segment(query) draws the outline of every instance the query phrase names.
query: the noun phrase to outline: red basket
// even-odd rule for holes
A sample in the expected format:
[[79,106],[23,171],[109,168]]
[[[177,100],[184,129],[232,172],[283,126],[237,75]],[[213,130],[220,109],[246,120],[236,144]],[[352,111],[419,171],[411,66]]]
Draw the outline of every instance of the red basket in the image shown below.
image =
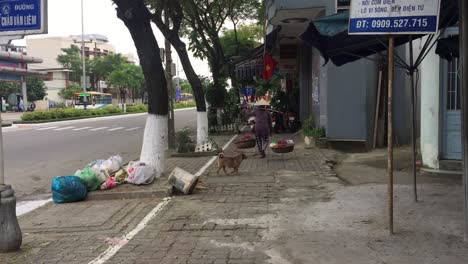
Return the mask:
[[289,153],[293,151],[294,149],[294,145],[290,145],[292,146],[282,147],[278,148],[280,147],[271,147],[271,150],[276,153],[284,154],[285,153]]

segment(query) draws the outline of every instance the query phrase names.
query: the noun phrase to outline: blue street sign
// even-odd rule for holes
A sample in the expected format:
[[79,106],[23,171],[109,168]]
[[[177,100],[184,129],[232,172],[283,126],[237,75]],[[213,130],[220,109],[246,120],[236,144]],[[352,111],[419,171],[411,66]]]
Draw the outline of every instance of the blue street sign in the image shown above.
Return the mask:
[[42,0],[0,0],[0,31],[1,35],[5,35],[6,32],[13,34],[17,33],[20,34],[30,34],[45,33],[47,29],[46,26],[46,1]]
[[349,34],[423,34],[436,33],[438,30],[438,23],[440,8],[440,0],[352,0],[351,5],[349,28]]

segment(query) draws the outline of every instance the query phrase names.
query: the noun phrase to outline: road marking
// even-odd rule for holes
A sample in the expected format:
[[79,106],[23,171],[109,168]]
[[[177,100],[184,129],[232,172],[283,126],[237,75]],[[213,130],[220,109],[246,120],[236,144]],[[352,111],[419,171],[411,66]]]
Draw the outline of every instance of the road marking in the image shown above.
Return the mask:
[[83,127],[81,128],[73,129],[73,131],[79,131],[91,128],[93,127]]
[[168,205],[172,198],[165,198],[162,202],[157,205],[151,212],[147,214],[143,220],[136,226],[136,228],[131,231],[120,239],[123,242],[109,247],[109,248],[95,259],[88,264],[102,264],[111,259],[120,249],[137,235],[141,231],[146,227],[151,220],[155,217]]
[[49,130],[54,129],[59,127],[55,126],[53,127],[49,127],[37,129],[35,130],[40,131]]
[[92,129],[89,131],[96,131],[106,129],[109,127],[100,127],[98,128]]
[[70,127],[66,127],[55,129],[53,130],[57,131],[61,131],[71,129],[76,127],[74,126],[68,126]]
[[115,131],[120,130],[126,128],[124,127],[118,127],[116,128],[110,129],[107,131]]
[[134,127],[136,128],[131,128],[125,130],[127,131],[131,131],[136,130],[141,128],[139,127]]
[[20,202],[16,207],[16,212],[17,216],[20,216],[30,212],[43,206],[53,201],[51,200],[53,199],[49,199],[45,200],[29,201]]

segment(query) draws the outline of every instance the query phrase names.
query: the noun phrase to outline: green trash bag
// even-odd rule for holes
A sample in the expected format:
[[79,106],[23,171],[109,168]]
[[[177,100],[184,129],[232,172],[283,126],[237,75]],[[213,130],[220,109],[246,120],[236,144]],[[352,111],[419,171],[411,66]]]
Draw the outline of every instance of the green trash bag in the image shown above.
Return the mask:
[[89,168],[86,168],[81,171],[78,171],[76,176],[78,176],[83,184],[87,187],[88,192],[95,191],[99,189],[102,183],[96,175],[93,170]]

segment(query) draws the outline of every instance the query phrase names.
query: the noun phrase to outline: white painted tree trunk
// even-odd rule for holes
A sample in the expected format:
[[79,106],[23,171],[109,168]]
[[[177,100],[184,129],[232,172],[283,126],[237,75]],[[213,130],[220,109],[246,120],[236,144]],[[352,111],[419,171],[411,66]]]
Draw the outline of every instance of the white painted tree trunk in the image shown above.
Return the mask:
[[159,178],[164,171],[164,167],[165,151],[167,148],[168,140],[167,142],[168,134],[168,115],[163,116],[154,114],[148,114],[144,133],[142,149],[140,159],[140,161],[144,162],[155,170],[156,177]]
[[207,112],[197,112],[197,144],[201,144],[205,143],[208,139],[208,131],[209,133],[208,126],[208,117]]

